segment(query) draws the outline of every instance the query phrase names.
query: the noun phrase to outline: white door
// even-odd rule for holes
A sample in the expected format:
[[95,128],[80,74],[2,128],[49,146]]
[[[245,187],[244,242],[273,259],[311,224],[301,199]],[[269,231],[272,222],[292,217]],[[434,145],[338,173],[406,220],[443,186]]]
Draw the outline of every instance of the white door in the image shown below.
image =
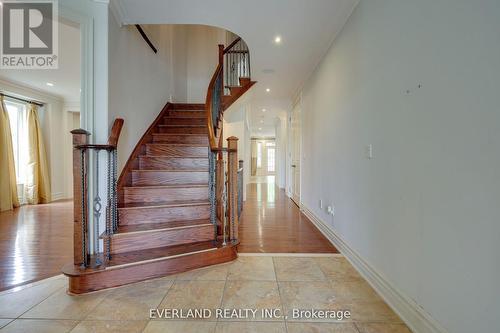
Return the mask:
[[290,121],[290,143],[291,147],[290,154],[291,152],[290,161],[291,162],[290,169],[290,174],[291,178],[290,191],[292,195],[291,198],[296,204],[300,206],[300,167],[301,145],[301,122],[300,124],[301,114],[300,103],[297,103],[293,109],[291,114]]

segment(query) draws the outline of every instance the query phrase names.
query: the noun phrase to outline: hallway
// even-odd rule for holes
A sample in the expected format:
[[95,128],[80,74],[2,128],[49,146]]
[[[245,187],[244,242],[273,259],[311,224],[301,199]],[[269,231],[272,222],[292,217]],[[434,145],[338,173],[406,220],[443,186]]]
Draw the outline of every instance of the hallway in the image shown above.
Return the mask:
[[252,178],[247,187],[247,197],[243,207],[239,230],[240,244],[237,252],[246,253],[338,253],[337,249],[325,238],[306,216],[302,214],[297,206],[286,194],[284,190],[278,188],[275,184],[275,176],[258,176]]
[[11,211],[0,212],[0,291],[60,274],[61,268],[65,263],[72,260],[73,242],[73,200],[61,200],[49,204],[31,205],[26,205]]

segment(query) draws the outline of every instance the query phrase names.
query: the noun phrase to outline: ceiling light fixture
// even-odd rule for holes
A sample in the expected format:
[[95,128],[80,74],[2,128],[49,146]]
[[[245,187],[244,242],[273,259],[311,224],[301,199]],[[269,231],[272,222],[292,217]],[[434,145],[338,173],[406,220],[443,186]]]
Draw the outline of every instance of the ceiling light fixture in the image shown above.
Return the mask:
[[49,82],[47,82],[46,85],[52,87],[54,86],[54,84]]
[[270,92],[271,91],[270,88],[266,88],[266,92]]
[[259,131],[263,129],[261,128],[260,126],[258,129]]
[[264,108],[263,107],[262,112],[266,112],[266,109]]
[[281,42],[281,36],[276,36],[274,40],[276,44],[280,44]]

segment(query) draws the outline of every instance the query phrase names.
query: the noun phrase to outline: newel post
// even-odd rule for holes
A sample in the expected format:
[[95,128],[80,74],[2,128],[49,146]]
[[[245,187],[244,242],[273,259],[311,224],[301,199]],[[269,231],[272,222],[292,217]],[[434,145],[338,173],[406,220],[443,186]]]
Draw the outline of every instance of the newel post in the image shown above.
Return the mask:
[[[84,262],[84,253],[87,253],[87,249],[83,249],[83,237],[86,237],[84,230],[86,227],[83,223],[86,216],[86,205],[88,201],[88,197],[87,180],[85,174],[87,168],[86,153],[75,146],[87,144],[90,133],[82,129],[76,129],[71,131],[73,148],[73,190],[74,212],[74,265],[82,265]],[[88,247],[88,240],[86,244]]]
[[237,147],[238,139],[237,137],[232,136],[227,139],[228,143],[227,148],[228,146],[228,214],[229,220],[230,234],[231,240],[238,240],[238,194],[237,183],[238,161]]

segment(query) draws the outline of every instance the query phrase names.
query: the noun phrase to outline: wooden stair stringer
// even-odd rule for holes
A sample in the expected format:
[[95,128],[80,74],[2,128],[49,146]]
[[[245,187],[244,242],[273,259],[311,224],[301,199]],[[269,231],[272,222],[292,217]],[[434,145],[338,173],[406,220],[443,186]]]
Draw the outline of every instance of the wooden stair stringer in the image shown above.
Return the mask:
[[226,95],[222,96],[222,100],[223,110],[226,110],[244,94],[253,87],[254,84],[256,84],[256,81],[252,81],[248,80],[249,81],[243,81],[247,84],[241,86],[235,87],[230,88],[231,93],[230,95]]

